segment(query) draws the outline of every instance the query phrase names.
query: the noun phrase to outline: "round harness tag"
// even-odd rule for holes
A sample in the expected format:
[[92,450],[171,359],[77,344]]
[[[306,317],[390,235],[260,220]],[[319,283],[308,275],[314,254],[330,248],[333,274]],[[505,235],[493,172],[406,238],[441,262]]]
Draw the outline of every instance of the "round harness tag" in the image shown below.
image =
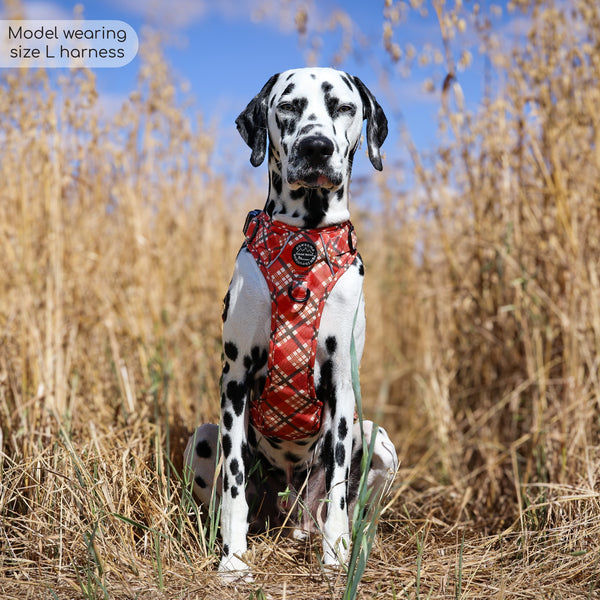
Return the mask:
[[294,246],[292,250],[292,259],[299,267],[308,267],[314,264],[318,256],[318,252],[316,247],[313,243],[306,241],[301,241]]

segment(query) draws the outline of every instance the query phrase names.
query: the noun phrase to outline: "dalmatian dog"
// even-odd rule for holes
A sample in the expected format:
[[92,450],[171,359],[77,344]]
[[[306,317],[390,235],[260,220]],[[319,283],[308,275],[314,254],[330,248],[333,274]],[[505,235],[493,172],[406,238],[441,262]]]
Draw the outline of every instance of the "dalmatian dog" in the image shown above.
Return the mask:
[[[250,405],[264,390],[269,360],[272,308],[272,298],[264,275],[245,243],[237,257],[233,276],[225,299],[223,333],[224,361],[221,388],[221,425],[204,424],[190,438],[185,453],[185,464],[192,470],[194,493],[208,506],[213,490],[221,504],[222,559],[218,568],[226,578],[250,577],[244,558],[248,532],[286,525],[297,539],[315,532],[322,533],[324,565],[341,565],[349,558],[350,518],[357,500],[364,441],[375,448],[366,482],[374,494],[383,494],[399,467],[396,451],[385,430],[369,421],[355,422],[355,396],[352,383],[351,340],[359,362],[364,345],[365,319],[362,291],[364,268],[358,252],[332,288],[322,309],[311,372],[317,401],[323,405],[318,427],[300,439],[283,439],[257,426]],[[268,152],[269,188],[264,212],[273,223],[299,231],[324,231],[349,221],[349,186],[353,160],[361,140],[362,122],[366,119],[366,144],[370,161],[377,170],[383,169],[380,148],[387,134],[387,118],[372,94],[358,78],[330,68],[300,68],[273,75],[236,120],[239,132],[251,150],[251,165],[260,166]],[[216,481],[215,474],[219,458],[223,465]]]

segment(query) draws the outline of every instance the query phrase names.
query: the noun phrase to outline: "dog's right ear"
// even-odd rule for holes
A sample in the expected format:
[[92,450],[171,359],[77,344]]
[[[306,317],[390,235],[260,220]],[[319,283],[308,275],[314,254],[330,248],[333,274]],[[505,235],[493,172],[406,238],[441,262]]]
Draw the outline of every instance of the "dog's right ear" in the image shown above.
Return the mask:
[[266,155],[268,131],[267,112],[268,114],[268,99],[271,91],[274,85],[279,78],[279,74],[274,74],[267,82],[260,91],[250,102],[242,113],[237,117],[236,122],[237,128],[240,134],[252,151],[250,159],[251,164],[256,167],[262,163]]

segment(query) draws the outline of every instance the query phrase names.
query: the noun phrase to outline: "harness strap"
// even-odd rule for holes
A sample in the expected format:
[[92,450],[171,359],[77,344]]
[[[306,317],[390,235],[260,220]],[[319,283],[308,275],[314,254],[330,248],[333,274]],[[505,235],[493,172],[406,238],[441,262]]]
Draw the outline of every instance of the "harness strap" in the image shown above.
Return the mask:
[[348,221],[339,225],[312,230],[293,227],[271,219],[264,211],[252,211],[248,216],[244,230],[246,237],[245,245],[254,257],[267,282],[271,298],[271,326],[266,381],[260,398],[252,397],[250,404],[250,414],[254,427],[265,436],[288,440],[302,439],[313,435],[320,430],[323,403],[315,396],[314,373],[318,331],[325,302],[334,285],[356,257],[356,236],[352,224]]

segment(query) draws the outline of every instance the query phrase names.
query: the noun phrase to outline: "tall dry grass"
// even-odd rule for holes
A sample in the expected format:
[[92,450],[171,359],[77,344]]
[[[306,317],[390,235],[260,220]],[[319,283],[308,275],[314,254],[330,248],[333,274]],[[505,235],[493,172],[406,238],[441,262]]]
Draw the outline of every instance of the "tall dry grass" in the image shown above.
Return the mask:
[[[600,512],[600,358],[600,138],[600,16],[598,7],[583,1],[535,4],[530,34],[510,52],[494,48],[492,31],[480,29],[499,84],[474,114],[464,110],[457,81],[447,78],[438,150],[426,157],[411,147],[415,186],[399,191],[392,168],[379,177],[380,210],[367,212],[355,193],[354,215],[367,268],[368,335],[362,370],[363,397],[369,415],[386,424],[404,463],[359,594],[365,598],[596,598],[599,592]],[[136,91],[112,120],[100,119],[93,73],[73,72],[51,82],[45,72],[6,72],[0,80],[0,444],[0,589],[4,598],[260,597],[262,588],[274,597],[337,597],[344,578],[324,578],[311,550],[298,544],[256,540],[250,558],[255,564],[257,585],[223,590],[213,572],[216,561],[210,539],[179,476],[183,443],[195,424],[218,418],[221,303],[240,241],[244,211],[262,204],[265,193],[240,173],[236,182],[228,181],[214,167],[216,133],[199,121],[192,122],[157,45],[148,41]]]

